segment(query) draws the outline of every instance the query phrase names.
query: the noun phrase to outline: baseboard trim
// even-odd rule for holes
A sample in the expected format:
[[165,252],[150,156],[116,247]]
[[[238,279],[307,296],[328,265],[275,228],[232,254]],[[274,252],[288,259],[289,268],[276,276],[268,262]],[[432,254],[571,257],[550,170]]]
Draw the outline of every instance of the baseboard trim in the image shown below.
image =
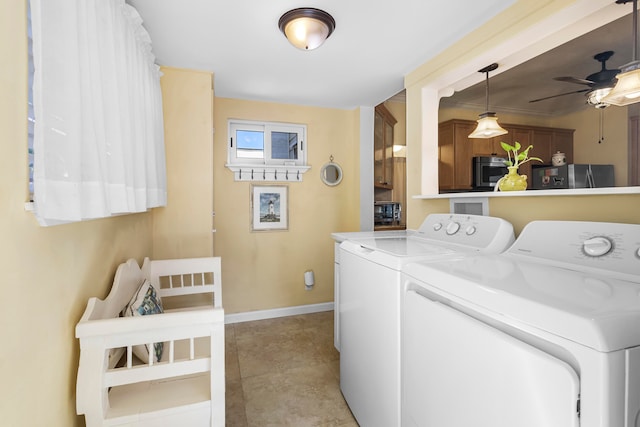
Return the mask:
[[260,310],[248,312],[229,314],[225,315],[225,324],[229,324],[282,317],[328,311],[334,310],[334,302],[329,302],[327,303],[323,303],[289,307],[265,310]]

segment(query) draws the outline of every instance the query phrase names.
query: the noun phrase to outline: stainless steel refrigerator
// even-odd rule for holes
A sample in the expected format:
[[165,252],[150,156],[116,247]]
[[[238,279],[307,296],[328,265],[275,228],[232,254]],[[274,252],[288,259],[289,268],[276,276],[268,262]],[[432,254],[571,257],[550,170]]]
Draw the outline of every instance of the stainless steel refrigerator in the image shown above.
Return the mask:
[[561,166],[532,166],[531,184],[533,189],[562,189],[585,188],[615,187],[614,170],[614,165],[573,164],[569,164]]

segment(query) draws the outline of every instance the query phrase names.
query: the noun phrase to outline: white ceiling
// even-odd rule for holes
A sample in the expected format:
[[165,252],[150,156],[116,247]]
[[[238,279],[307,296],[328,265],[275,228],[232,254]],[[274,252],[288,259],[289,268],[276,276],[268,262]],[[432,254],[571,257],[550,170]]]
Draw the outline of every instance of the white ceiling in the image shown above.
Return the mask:
[[[627,5],[618,5],[629,9],[627,15],[526,62],[503,73],[496,71],[490,73],[489,87],[490,91],[489,102],[489,110],[496,112],[498,116],[503,112],[549,116],[561,115],[580,110],[594,107],[587,104],[586,92],[571,94],[533,103],[529,101],[545,97],[588,88],[590,87],[570,82],[556,81],[554,77],[570,76],[582,79],[601,70],[601,64],[592,57],[598,53],[606,51],[614,51],[613,55],[606,63],[607,69],[616,69],[632,60],[632,30],[631,7]],[[441,100],[441,106],[476,109],[479,114],[485,110],[485,81]]]
[[[302,3],[291,0],[127,0],[139,11],[152,38],[154,52],[160,65],[211,71],[215,73],[216,96],[222,97],[348,109],[360,106],[374,106],[402,90],[404,76],[515,2],[516,0],[451,1],[417,0],[312,0]],[[336,30],[323,46],[313,51],[301,51],[291,46],[278,29],[278,20],[284,12],[299,7],[315,7],[327,11],[336,20]]]

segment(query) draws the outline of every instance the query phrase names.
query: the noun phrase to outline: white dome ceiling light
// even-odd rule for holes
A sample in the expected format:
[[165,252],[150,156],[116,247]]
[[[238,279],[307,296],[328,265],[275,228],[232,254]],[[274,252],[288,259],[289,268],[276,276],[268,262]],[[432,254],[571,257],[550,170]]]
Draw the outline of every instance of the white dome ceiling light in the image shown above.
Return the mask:
[[314,8],[298,8],[289,11],[282,15],[279,21],[278,26],[290,43],[297,48],[303,50],[312,50],[317,48],[322,45],[335,29],[336,25],[334,18],[329,14],[322,10]]

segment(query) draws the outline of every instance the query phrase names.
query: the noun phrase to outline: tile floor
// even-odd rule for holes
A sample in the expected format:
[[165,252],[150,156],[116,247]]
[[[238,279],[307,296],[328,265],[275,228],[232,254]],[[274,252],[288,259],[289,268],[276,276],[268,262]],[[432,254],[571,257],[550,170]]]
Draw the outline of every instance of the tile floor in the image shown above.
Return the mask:
[[339,355],[333,344],[333,311],[309,314],[226,325],[226,426],[231,427],[304,427],[327,426],[358,427],[339,389]]

